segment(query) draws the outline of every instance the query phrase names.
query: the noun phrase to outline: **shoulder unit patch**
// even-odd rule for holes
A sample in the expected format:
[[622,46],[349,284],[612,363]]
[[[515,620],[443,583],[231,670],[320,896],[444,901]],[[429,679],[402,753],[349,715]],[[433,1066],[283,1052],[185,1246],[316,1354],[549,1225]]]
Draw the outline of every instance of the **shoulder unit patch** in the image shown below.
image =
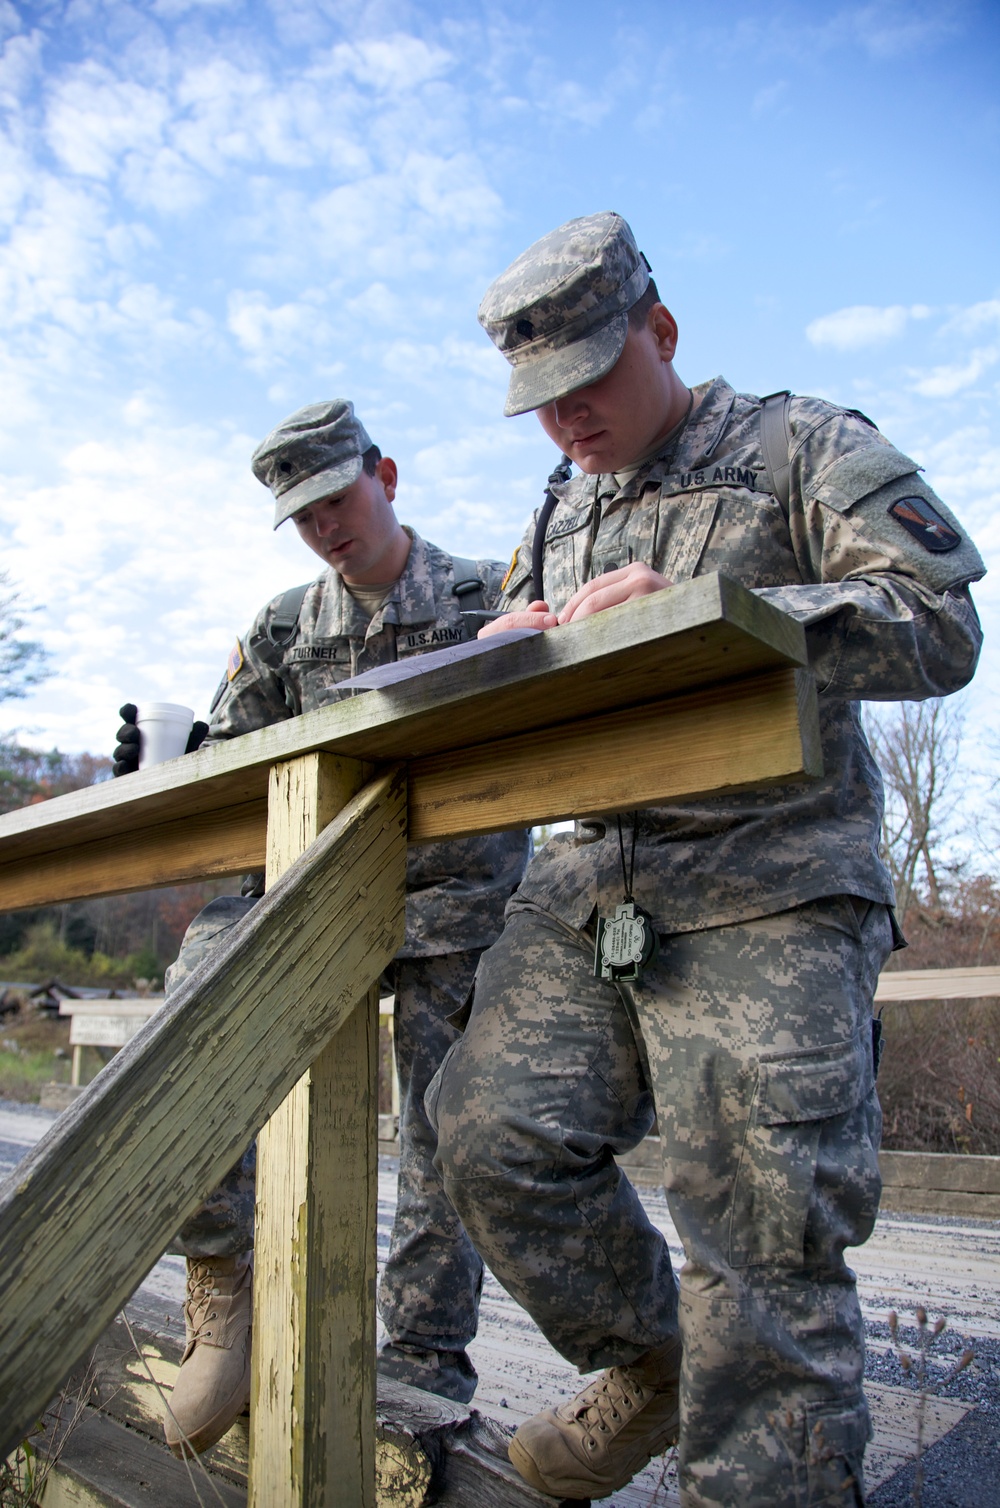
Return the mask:
[[229,655],[227,663],[227,682],[232,682],[235,678],[244,664],[244,660],[241,642],[237,639],[234,646]]
[[943,553],[955,549],[961,542],[961,536],[955,528],[943,518],[927,500],[917,495],[900,499],[891,505],[888,511],[927,550],[934,553]]

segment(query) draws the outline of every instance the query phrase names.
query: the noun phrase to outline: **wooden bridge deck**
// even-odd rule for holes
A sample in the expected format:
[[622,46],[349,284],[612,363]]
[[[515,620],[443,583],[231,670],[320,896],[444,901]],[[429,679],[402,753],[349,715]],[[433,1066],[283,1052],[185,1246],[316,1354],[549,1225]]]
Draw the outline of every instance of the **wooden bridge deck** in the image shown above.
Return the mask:
[[[1000,1309],[996,1300],[1000,1267],[1000,1224],[961,1217],[930,1217],[884,1214],[871,1241],[849,1256],[858,1276],[864,1314],[870,1323],[868,1392],[876,1431],[866,1462],[867,1486],[871,1494],[912,1459],[918,1397],[911,1388],[885,1383],[885,1361],[891,1349],[884,1325],[889,1311],[896,1308],[903,1324],[911,1324],[918,1304],[948,1320],[948,1333],[995,1356],[1000,1342]],[[481,1376],[474,1407],[511,1428],[547,1403],[572,1394],[581,1385],[578,1376],[547,1343],[529,1318],[488,1274],[483,1296],[480,1333],[469,1351]],[[184,1331],[181,1312],[184,1284],[184,1259],[168,1256],[161,1259],[131,1300],[127,1313],[144,1332],[177,1341]],[[6,1174],[53,1120],[51,1113],[0,1106],[0,1177]],[[619,1508],[674,1508],[679,1503],[672,1457],[652,1465],[614,1499]],[[380,1158],[378,1216],[379,1260],[385,1259],[395,1203],[395,1158]],[[932,1398],[925,1430],[928,1446],[948,1435],[970,1413],[970,1402]],[[680,1261],[680,1246],[661,1190],[642,1186],[640,1192],[651,1219],[665,1234],[675,1260]],[[953,1358],[932,1364],[931,1378],[940,1377]]]

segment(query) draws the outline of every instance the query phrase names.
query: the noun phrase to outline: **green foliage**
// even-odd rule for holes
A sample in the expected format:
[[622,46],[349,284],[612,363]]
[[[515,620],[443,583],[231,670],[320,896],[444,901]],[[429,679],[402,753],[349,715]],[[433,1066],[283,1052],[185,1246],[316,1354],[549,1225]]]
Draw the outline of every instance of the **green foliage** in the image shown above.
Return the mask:
[[69,1057],[55,1058],[52,1050],[17,1051],[17,1042],[3,1036],[0,1040],[0,1099],[24,1103],[38,1103],[42,1088],[51,1082],[68,1082],[70,1071]]
[[55,977],[68,984],[95,986],[131,986],[136,978],[146,978],[158,983],[162,978],[162,968],[153,950],[147,945],[118,959],[96,950],[90,956],[61,939],[53,922],[45,919],[29,927],[22,945],[3,959],[5,977],[27,982],[45,982]]

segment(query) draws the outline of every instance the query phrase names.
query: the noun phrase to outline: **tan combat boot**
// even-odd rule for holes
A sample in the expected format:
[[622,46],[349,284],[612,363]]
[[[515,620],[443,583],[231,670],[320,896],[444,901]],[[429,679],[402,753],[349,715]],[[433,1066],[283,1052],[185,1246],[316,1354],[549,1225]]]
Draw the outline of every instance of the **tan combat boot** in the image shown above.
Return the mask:
[[220,1439],[249,1404],[252,1303],[252,1265],[249,1253],[234,1257],[188,1258],[187,1299],[185,1305],[187,1344],[163,1423],[167,1444],[176,1456],[203,1452]]
[[623,1487],[649,1460],[677,1442],[679,1431],[679,1380],[682,1347],[678,1337],[624,1366],[608,1368],[571,1400],[530,1418],[517,1430],[508,1447],[510,1459],[524,1479],[537,1490],[559,1498],[602,1498]]

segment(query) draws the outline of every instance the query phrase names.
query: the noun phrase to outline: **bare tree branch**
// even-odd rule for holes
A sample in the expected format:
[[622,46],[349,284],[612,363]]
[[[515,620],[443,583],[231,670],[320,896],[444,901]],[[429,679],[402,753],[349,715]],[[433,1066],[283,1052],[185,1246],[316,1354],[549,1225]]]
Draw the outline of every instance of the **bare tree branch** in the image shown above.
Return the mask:
[[947,867],[941,852],[952,831],[962,791],[956,778],[964,726],[964,708],[954,701],[932,700],[897,704],[892,712],[865,707],[865,731],[884,778],[886,802],[881,849],[896,888],[897,910],[901,925],[915,903],[940,912]]

